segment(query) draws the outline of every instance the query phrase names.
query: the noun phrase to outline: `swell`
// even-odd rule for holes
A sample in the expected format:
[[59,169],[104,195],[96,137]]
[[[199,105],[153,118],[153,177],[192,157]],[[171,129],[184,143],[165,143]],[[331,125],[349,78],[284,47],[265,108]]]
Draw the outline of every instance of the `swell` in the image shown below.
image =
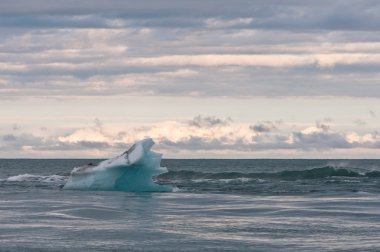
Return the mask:
[[298,170],[284,170],[286,171],[268,173],[262,172],[252,173],[230,172],[213,173],[201,172],[197,172],[188,170],[174,171],[170,171],[157,177],[158,179],[169,180],[187,180],[210,179],[237,179],[241,178],[262,179],[278,179],[287,180],[310,179],[319,179],[331,177],[361,177],[376,178],[380,177],[380,171],[373,171],[365,173],[361,173],[347,169],[343,168],[337,168],[330,166],[325,166],[327,167],[322,167],[304,170],[296,171]]
[[[310,179],[318,179],[332,177],[355,177],[380,178],[380,171],[372,171],[365,173],[358,173],[358,172],[343,168],[335,168],[331,166],[310,169],[297,171],[295,170],[287,170],[279,172],[266,173],[262,172],[252,173],[230,172],[211,173],[203,172],[197,172],[188,170],[172,171],[157,176],[157,180],[197,180],[208,179],[212,180],[237,179],[247,178],[248,179],[280,179],[287,180]],[[0,180],[4,182],[43,182],[48,183],[67,182],[68,176],[57,175],[43,176],[45,175],[23,174],[19,175],[13,176]]]

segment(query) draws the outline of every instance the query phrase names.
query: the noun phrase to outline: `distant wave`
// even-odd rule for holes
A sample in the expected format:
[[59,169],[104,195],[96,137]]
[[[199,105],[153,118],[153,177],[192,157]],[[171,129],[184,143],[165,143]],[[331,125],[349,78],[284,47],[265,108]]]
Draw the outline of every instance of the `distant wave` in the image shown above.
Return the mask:
[[332,166],[323,167],[310,169],[297,171],[298,170],[287,170],[279,172],[267,173],[263,172],[255,173],[227,172],[216,173],[198,172],[186,170],[176,171],[170,171],[167,173],[163,174],[158,177],[159,179],[168,180],[195,180],[195,182],[202,180],[212,180],[235,179],[239,179],[243,182],[249,179],[282,179],[287,180],[310,179],[318,179],[332,177],[364,177],[375,178],[380,177],[380,171],[374,171],[363,174],[348,169],[342,168],[336,168]]
[[[198,182],[214,180],[219,180],[227,182],[235,180],[236,181],[247,182],[256,179],[284,179],[288,180],[307,179],[316,179],[332,177],[357,177],[380,178],[380,171],[373,171],[362,174],[345,168],[337,168],[330,166],[310,169],[297,171],[298,170],[287,170],[279,172],[266,173],[262,172],[254,173],[228,172],[215,173],[197,172],[188,170],[172,171],[157,176],[157,180],[194,180],[194,182]],[[63,182],[67,181],[70,176],[52,175],[19,174],[19,175],[9,177],[2,181],[13,182],[44,182],[48,183]]]
[[[159,175],[155,176],[153,182],[143,180],[144,191],[148,191],[146,185],[150,185],[150,183],[157,183],[158,189],[163,185],[171,184],[170,191],[177,192],[187,191],[200,192],[231,193],[231,192],[260,194],[261,193],[287,194],[288,193],[312,193],[316,192],[357,191],[374,192],[379,190],[376,182],[380,176],[380,171],[369,171],[365,173],[360,173],[351,169],[327,166],[317,168],[301,170],[288,170],[277,172],[254,172],[250,173],[238,172],[221,172],[217,173],[192,171],[188,170],[172,171]],[[3,186],[14,184],[15,186],[28,187],[62,188],[72,176],[50,175],[21,174],[1,180]],[[76,175],[81,179],[92,178],[94,173],[91,169],[88,173]],[[133,183],[139,182],[141,177],[140,174],[128,174],[128,178],[132,179]],[[90,188],[91,189],[107,189],[101,184],[102,187]],[[151,179],[152,174],[149,171],[149,176],[143,176]],[[149,191],[159,191],[154,184],[154,189]],[[101,178],[104,178],[104,174],[100,172]],[[129,188],[123,191],[133,191]],[[110,171],[106,168],[106,172]],[[128,183],[122,183],[128,185]]]

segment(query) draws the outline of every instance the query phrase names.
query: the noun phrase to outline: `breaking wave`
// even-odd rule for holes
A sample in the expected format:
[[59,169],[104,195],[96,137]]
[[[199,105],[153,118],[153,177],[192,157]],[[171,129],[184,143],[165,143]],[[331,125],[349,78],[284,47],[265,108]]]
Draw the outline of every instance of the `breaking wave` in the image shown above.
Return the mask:
[[[23,188],[28,187],[57,188],[81,190],[104,190],[138,192],[201,192],[224,193],[279,194],[292,194],[360,191],[365,192],[378,192],[380,183],[380,171],[376,170],[361,172],[363,169],[335,167],[330,165],[311,169],[275,171],[271,172],[214,172],[187,170],[172,170],[167,172],[166,168],[160,167],[161,155],[156,153],[145,153],[145,149],[149,151],[152,143],[139,141],[138,145],[145,143],[146,146],[132,147],[127,156],[126,152],[115,158],[103,161],[97,165],[87,165],[75,168],[69,176],[53,175],[48,176],[44,175],[24,174],[13,176],[0,180],[0,187],[10,185],[19,186]],[[177,169],[182,167],[172,167]]]
[[61,183],[66,181],[68,177],[64,176],[56,175],[45,176],[41,175],[25,174],[20,174],[22,175],[11,176],[4,180],[7,182],[33,182],[52,183]]

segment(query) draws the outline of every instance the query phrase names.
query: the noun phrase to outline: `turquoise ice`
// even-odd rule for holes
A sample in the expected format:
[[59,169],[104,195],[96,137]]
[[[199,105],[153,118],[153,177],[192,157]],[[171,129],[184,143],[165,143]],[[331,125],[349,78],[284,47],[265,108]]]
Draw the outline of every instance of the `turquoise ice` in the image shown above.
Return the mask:
[[136,143],[128,150],[120,155],[110,159],[103,161],[96,165],[89,164],[84,166],[74,168],[68,180],[62,189],[91,190],[110,190],[136,192],[167,191],[172,191],[173,187],[169,185],[159,185],[153,181],[153,177],[167,172],[166,168],[160,166],[162,154],[151,151],[154,141],[149,138]]

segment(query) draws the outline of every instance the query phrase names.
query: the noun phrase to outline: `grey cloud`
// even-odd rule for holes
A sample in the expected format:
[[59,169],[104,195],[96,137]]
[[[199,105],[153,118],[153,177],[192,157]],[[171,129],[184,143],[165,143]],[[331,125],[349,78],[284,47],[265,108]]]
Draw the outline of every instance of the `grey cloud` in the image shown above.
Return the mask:
[[300,132],[291,132],[293,142],[289,143],[287,135],[277,135],[271,141],[263,143],[258,142],[258,146],[263,147],[270,149],[293,149],[307,151],[319,150],[334,149],[344,149],[353,148],[357,147],[357,144],[350,143],[346,140],[345,135],[340,133],[334,132],[329,132],[325,131],[317,132],[307,134]]
[[320,29],[329,30],[378,30],[379,28],[377,24],[379,20],[377,13],[380,8],[379,2],[370,0],[364,1],[353,1],[336,1],[332,2],[320,1],[317,3],[312,3],[305,1],[297,3],[293,2],[289,4],[284,2],[281,6],[269,5],[267,9],[259,7],[266,16],[258,19],[253,25],[262,29],[281,29],[300,30],[311,29],[316,30]]
[[277,129],[277,128],[274,123],[269,121],[264,121],[266,122],[261,122],[254,125],[251,125],[250,128],[252,130],[255,132],[260,133],[266,132],[270,132]]
[[58,151],[87,150],[104,150],[109,148],[113,148],[109,144],[105,142],[93,141],[80,141],[73,143],[62,142],[54,140],[51,140],[49,146],[48,144],[43,146],[32,146],[33,150],[44,151]]
[[0,138],[3,140],[3,146],[1,146],[1,141],[0,144],[0,149],[7,150],[21,150],[23,146],[31,146],[37,148],[42,146],[46,146],[47,142],[44,138],[37,136],[35,136],[31,134],[24,133],[19,135],[9,134],[4,135]]
[[40,28],[38,29],[55,28],[111,28],[115,26],[111,22],[107,22],[108,20],[103,17],[93,15],[85,16],[73,16],[51,15],[43,15],[39,16],[31,15],[25,15],[21,16],[0,16],[0,26],[7,27]]
[[[311,3],[310,1],[256,1],[240,0],[236,1],[222,0],[217,1],[213,0],[200,1],[195,4],[189,1],[162,0],[158,1],[122,1],[118,0],[102,1],[98,0],[76,1],[71,0],[63,2],[44,0],[35,0],[31,1],[20,0],[3,2],[0,11],[3,20],[0,24],[26,26],[33,24],[44,28],[50,22],[43,22],[51,16],[57,20],[72,16],[101,16],[105,19],[111,19],[134,20],[135,24],[143,26],[186,27],[203,24],[199,20],[216,17],[221,19],[254,18],[252,29],[278,29],[303,30],[307,29],[354,30],[378,30],[379,16],[379,2],[370,0],[362,1],[349,0],[332,2],[325,0]],[[80,20],[67,20],[63,22],[52,21],[50,27],[104,27],[106,22]],[[23,18],[28,15],[32,20]]]
[[36,136],[32,134],[23,133],[19,135],[8,134],[1,136],[2,144],[0,140],[0,149],[5,150],[22,151],[23,147],[27,147],[32,150],[47,151],[58,151],[77,150],[98,149],[102,150],[113,147],[106,142],[92,141],[79,141],[74,143],[60,142],[57,138],[53,137],[44,137]]
[[198,115],[188,122],[188,125],[201,128],[206,128],[218,126],[223,126],[227,125],[232,122],[232,119],[230,118],[224,119],[218,118],[214,116],[206,116]]
[[347,141],[343,135],[336,133],[319,132],[310,134],[304,134],[300,132],[294,132],[293,135],[295,143],[293,144],[295,148],[299,148],[305,150],[311,150],[334,149],[344,149],[356,147]]
[[17,137],[11,134],[7,134],[9,135],[4,135],[3,137],[3,141],[10,142],[15,142],[17,139]]
[[[0,13],[4,15],[19,15],[31,13],[34,14],[48,14],[53,15],[62,14],[66,15],[96,13],[117,14],[133,17],[148,18],[146,17],[179,16],[209,16],[207,15],[220,16],[223,14],[228,17],[247,14],[253,12],[261,13],[266,5],[275,6],[279,5],[278,1],[266,1],[264,4],[260,1],[255,1],[243,0],[235,1],[233,5],[230,0],[208,0],[197,2],[196,4],[192,2],[172,0],[161,0],[152,2],[148,0],[136,1],[128,0],[124,1],[118,0],[111,0],[107,1],[97,0],[83,0],[79,2],[74,0],[68,0],[64,2],[45,0],[35,0],[31,1],[21,0],[15,0],[2,3],[2,7]],[[296,1],[286,1],[290,5],[298,5]],[[242,5],[247,8],[241,8]],[[267,10],[265,13],[269,13]]]
[[322,25],[333,29],[348,30],[378,30],[379,28],[377,24],[379,21],[379,16],[376,14],[379,12],[380,8],[379,2],[371,0],[372,1],[354,1],[350,2],[344,1],[339,1],[338,4],[328,11]]
[[[329,73],[326,79],[324,71],[316,70],[313,72],[304,72],[298,69],[265,69],[241,68],[236,72],[225,72],[219,71],[224,68],[220,66],[219,70],[214,69],[207,69],[208,75],[203,74],[195,79],[178,80],[174,83],[163,83],[159,85],[154,85],[149,83],[143,87],[155,94],[160,94],[173,95],[177,94],[188,95],[195,93],[202,96],[222,96],[226,95],[231,96],[267,96],[271,97],[294,96],[339,96],[362,97],[379,97],[380,91],[380,87],[377,83],[377,76],[361,74],[353,75],[340,74]],[[234,85],[230,83],[238,83],[238,85]]]
[[100,132],[100,133],[104,134],[104,124],[99,118],[95,118],[94,121],[94,126],[92,128],[96,131]]
[[365,126],[366,124],[366,122],[360,119],[356,120],[353,122],[358,126]]
[[377,114],[372,110],[370,110],[368,111],[371,117],[376,118],[377,118]]
[[[147,95],[222,96],[268,96],[272,97],[291,96],[330,96],[379,97],[378,72],[379,62],[367,60],[369,55],[378,55],[380,36],[378,30],[380,2],[376,1],[309,1],[256,1],[240,0],[232,2],[227,0],[192,2],[170,0],[158,1],[112,1],[88,0],[83,1],[17,0],[2,2],[0,10],[0,29],[2,36],[0,40],[0,97],[4,99],[15,96],[92,96],[132,94]],[[166,65],[125,64],[127,60],[151,58],[172,55],[278,55],[306,56],[325,52],[327,60],[331,59],[330,53],[348,53],[355,54],[367,53],[358,61],[337,62],[328,67],[321,67],[312,61],[302,65],[284,67],[255,65],[241,66],[203,66],[178,60]],[[180,77],[159,75],[160,72],[175,72],[183,68],[199,73],[193,76]],[[214,26],[207,25],[207,20],[214,22]],[[111,50],[120,47],[120,52]],[[252,22],[243,21],[252,18]],[[276,63],[272,58],[267,60]]]
[[[188,127],[200,127],[202,131],[209,130],[208,134],[189,133],[178,140],[174,140],[164,135],[157,138],[158,148],[163,150],[178,151],[188,151],[201,150],[214,151],[222,150],[229,151],[248,152],[278,150],[313,151],[318,151],[361,148],[364,149],[380,149],[380,139],[378,131],[365,133],[367,140],[360,139],[354,140],[347,136],[347,132],[338,132],[334,131],[327,125],[319,123],[316,124],[316,130],[311,132],[296,130],[289,133],[281,129],[267,129],[273,125],[269,122],[255,124],[260,134],[254,134],[250,135],[245,133],[236,135],[227,132],[222,134],[216,132],[218,126],[227,126],[227,130],[234,131],[234,123],[229,119],[221,119],[216,117],[204,116],[200,115],[182,126]],[[102,134],[106,137],[107,141],[102,141],[80,140],[74,142],[62,140],[59,136],[47,136],[43,137],[25,133],[17,134],[5,134],[0,137],[0,150],[7,151],[22,151],[26,149],[40,152],[49,151],[111,150],[120,151],[127,148],[127,144],[120,142],[120,138],[126,137],[126,132],[107,133],[101,121],[96,119],[93,126],[87,128]],[[146,126],[145,128],[136,128],[132,130],[140,135],[144,133],[150,132],[151,128]]]
[[200,137],[194,136],[192,136],[187,139],[174,142],[166,138],[160,139],[159,147],[164,149],[167,148],[171,149],[172,148],[184,150],[213,150],[228,149],[231,147],[227,145],[223,145],[222,142],[217,139],[215,139],[211,141],[206,141]]
[[316,126],[317,128],[322,130],[324,132],[328,132],[330,130],[330,126],[329,125],[318,122],[317,121]]
[[12,129],[16,131],[19,130],[20,130],[20,126],[17,124],[15,123],[12,125]]
[[[379,97],[380,91],[376,76],[356,75],[333,75],[325,80],[318,71],[313,73],[304,73],[298,70],[256,69],[241,69],[234,73],[220,71],[223,67],[216,69],[207,69],[207,74],[203,68],[199,75],[184,78],[168,77],[159,77],[150,72],[134,74],[99,76],[96,69],[88,70],[89,78],[78,78],[70,75],[70,70],[57,75],[46,76],[42,73],[38,76],[27,74],[8,76],[8,82],[0,86],[3,90],[0,95],[5,97],[29,95],[59,95],[68,96],[80,94],[84,96],[132,94],[180,95],[219,96],[269,96],[273,97],[290,96],[340,96],[363,97]],[[118,82],[118,78],[130,80],[137,84],[131,85]],[[97,89],[95,83],[102,84],[103,88]],[[171,71],[176,71],[178,68],[172,66]],[[189,69],[200,70],[197,68],[189,67]],[[240,83],[234,86],[230,83]],[[97,77],[93,81],[91,77]],[[108,71],[103,68],[103,72]]]
[[93,141],[79,141],[77,144],[77,145],[86,149],[102,149],[109,148],[110,146],[109,144],[105,142]]
[[[248,15],[237,8],[233,9],[229,8],[227,13],[225,8],[215,8],[216,1],[203,1],[197,4],[168,0],[154,1],[129,1],[111,0],[106,2],[97,0],[89,1],[66,1],[62,3],[55,1],[34,0],[32,5],[30,1],[19,0],[14,3],[10,3],[2,4],[0,21],[0,25],[9,27],[10,26],[42,28],[82,28],[86,27],[99,28],[123,27],[132,26],[139,27],[143,26],[156,27],[184,27],[201,26],[203,17],[225,15],[229,16],[242,15]],[[220,1],[217,3],[222,5],[228,3],[228,1]],[[120,21],[127,23],[122,25]]]
[[[26,147],[29,149],[37,151],[58,151],[79,150],[83,150],[94,149],[103,150],[116,147],[106,142],[101,141],[81,140],[74,142],[70,142],[58,140],[60,136],[47,136],[43,137],[28,133],[21,133],[19,134],[6,134],[0,137],[0,149],[4,150],[8,150],[21,151]],[[94,124],[90,128],[95,131],[106,137],[109,137],[109,135],[104,128],[103,122],[99,119],[95,117]],[[42,126],[41,131],[45,131],[48,129]],[[74,133],[76,129],[71,129],[70,132]],[[71,135],[66,133],[64,136]]]
[[[244,140],[240,138],[236,138],[231,143],[231,139],[216,138],[212,139],[208,139],[197,136],[190,136],[178,141],[172,141],[166,138],[160,139],[159,144],[160,148],[167,149],[196,150],[225,150],[249,152],[250,151],[282,150],[315,151],[344,149],[363,148],[376,149],[380,148],[380,139],[375,142],[348,142],[345,136],[345,134],[337,132],[320,131],[311,133],[293,132],[291,134],[292,142],[289,141],[289,135],[285,134],[266,134],[255,136],[252,143],[248,143]],[[375,134],[372,135],[376,138]]]

